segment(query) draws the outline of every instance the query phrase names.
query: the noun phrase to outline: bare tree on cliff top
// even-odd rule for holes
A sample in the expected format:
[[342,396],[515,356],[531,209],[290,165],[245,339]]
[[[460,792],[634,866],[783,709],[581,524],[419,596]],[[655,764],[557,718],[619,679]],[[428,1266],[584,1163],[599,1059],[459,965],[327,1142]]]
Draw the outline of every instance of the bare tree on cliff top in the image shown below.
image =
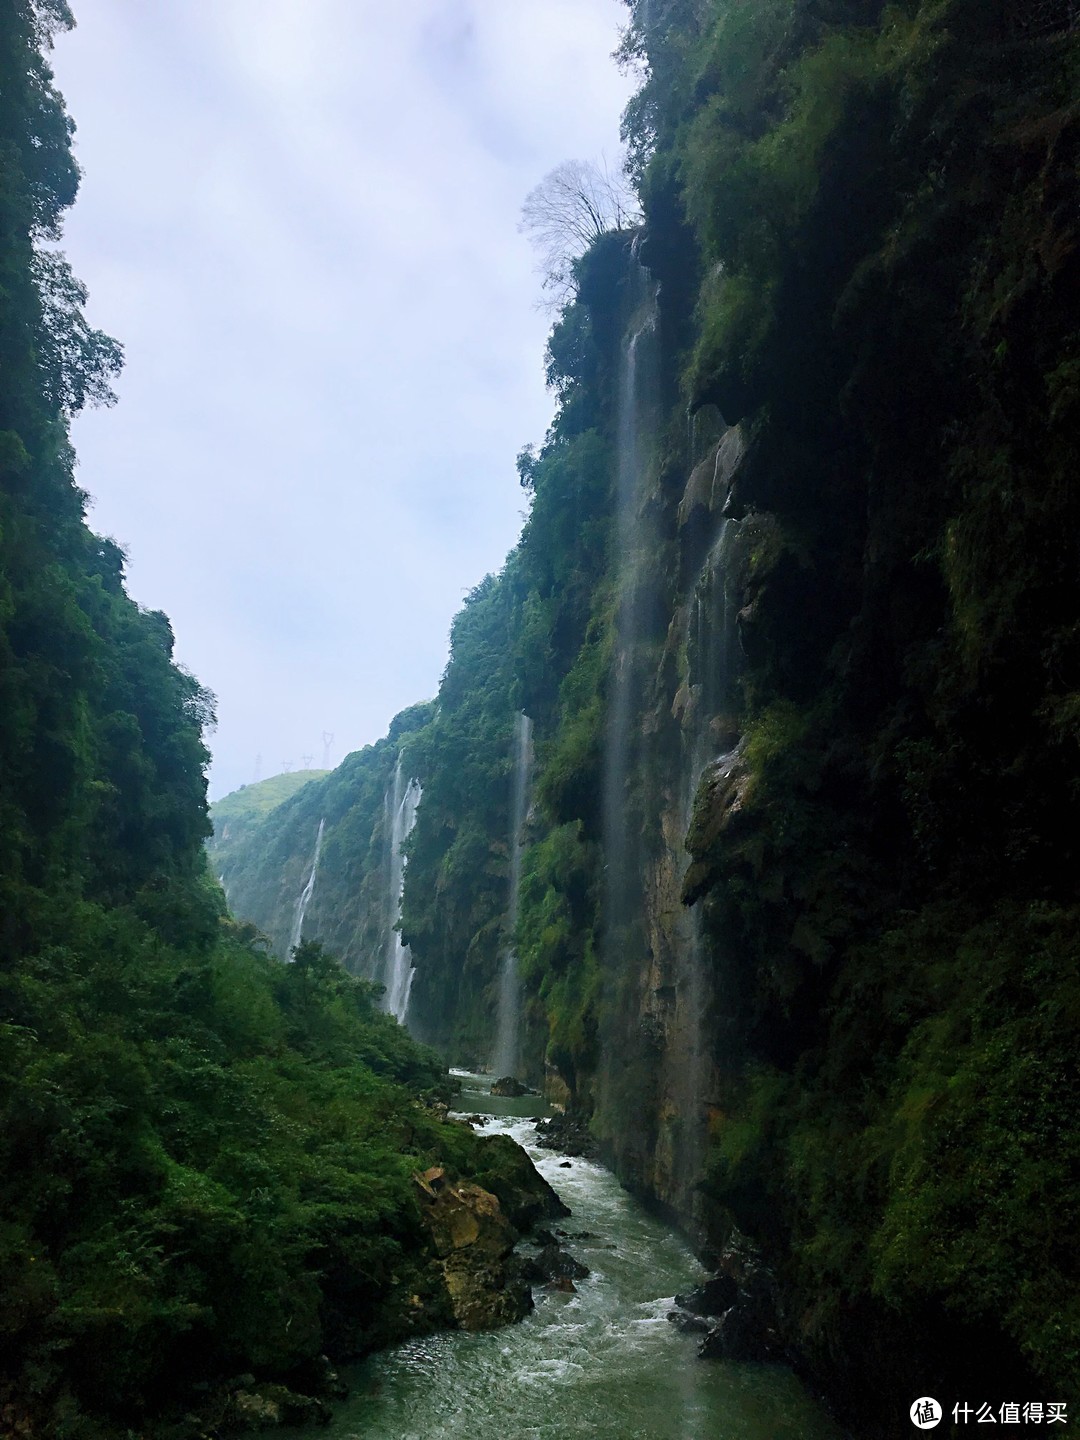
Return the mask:
[[525,197],[519,229],[527,234],[540,256],[539,270],[543,277],[544,308],[558,309],[574,292],[574,264],[595,240],[607,232],[635,227],[642,221],[636,199],[620,175],[612,175],[604,163],[568,159],[555,168]]

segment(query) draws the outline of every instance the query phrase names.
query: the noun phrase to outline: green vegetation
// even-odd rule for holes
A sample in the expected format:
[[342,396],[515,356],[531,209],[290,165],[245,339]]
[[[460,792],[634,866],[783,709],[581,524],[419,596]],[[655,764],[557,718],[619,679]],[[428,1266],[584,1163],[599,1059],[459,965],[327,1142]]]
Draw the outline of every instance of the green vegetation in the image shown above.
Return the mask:
[[4,1365],[6,1381],[70,1433],[79,1433],[76,1408],[133,1420],[189,1396],[191,1383],[242,1370],[285,1375],[324,1350],[351,1354],[400,1330],[403,1275],[427,1294],[434,1284],[421,1273],[426,1250],[408,1185],[411,1171],[444,1158],[443,1129],[413,1098],[443,1082],[442,1067],[373,1006],[372,992],[314,946],[303,946],[288,968],[265,956],[210,911],[225,932],[200,950],[176,950],[128,912],[84,905],[5,981],[3,1152]]
[[[781,543],[753,566],[740,616],[745,714],[737,814],[713,824],[702,798],[691,837],[695,885],[727,973],[727,1006],[744,1055],[717,1110],[707,1188],[714,1207],[769,1240],[805,1313],[802,1342],[821,1372],[842,1383],[872,1372],[901,1391],[909,1361],[974,1367],[1075,1387],[1080,1333],[1065,1275],[1076,1277],[1075,1103],[1066,1057],[1076,1013],[1078,900],[1071,812],[1077,777],[1073,700],[1080,677],[1075,588],[1079,458],[1058,406],[1074,404],[1078,267],[1075,222],[1063,197],[1076,185],[1078,44],[1072,8],[1052,3],[1021,12],[955,0],[866,6],[725,3],[667,7],[659,24],[636,6],[625,49],[650,67],[625,124],[641,173],[657,278],[683,287],[681,387],[693,406],[713,404],[754,438],[736,487],[742,513],[769,512]],[[674,266],[694,256],[700,283],[692,295]],[[886,1360],[891,1335],[903,1359]]]
[[241,787],[213,805],[210,816],[216,838],[225,839],[225,832],[240,829],[262,819],[273,809],[291,797],[309,781],[321,778],[330,772],[320,769],[285,773]]

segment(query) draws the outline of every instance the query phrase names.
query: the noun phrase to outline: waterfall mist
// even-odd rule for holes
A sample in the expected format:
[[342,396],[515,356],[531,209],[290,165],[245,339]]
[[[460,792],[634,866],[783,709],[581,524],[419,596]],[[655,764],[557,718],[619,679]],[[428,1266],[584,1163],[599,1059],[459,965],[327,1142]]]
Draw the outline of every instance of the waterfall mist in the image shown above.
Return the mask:
[[518,919],[525,822],[528,813],[532,760],[532,719],[522,712],[515,717],[513,784],[509,845],[510,859],[510,884],[507,920],[508,941],[500,963],[496,1036],[492,1068],[498,1078],[516,1075],[520,1060],[520,1023],[521,997],[514,938]]
[[[641,513],[645,480],[651,456],[650,444],[659,407],[658,320],[657,287],[643,266],[636,264],[633,275],[634,307],[620,360],[618,383],[614,569],[618,599],[615,652],[603,761],[601,818],[605,863],[601,954],[606,984],[614,988],[609,1001],[615,1028],[606,1047],[614,1067],[624,1047],[619,1037],[627,1032],[630,1016],[621,1012],[631,996],[625,982],[632,968],[625,965],[629,928],[640,913],[640,825],[629,802],[629,782],[639,756],[641,735],[635,718],[641,693],[640,646],[649,574],[648,537]],[[605,1091],[613,1077],[604,1076]]]

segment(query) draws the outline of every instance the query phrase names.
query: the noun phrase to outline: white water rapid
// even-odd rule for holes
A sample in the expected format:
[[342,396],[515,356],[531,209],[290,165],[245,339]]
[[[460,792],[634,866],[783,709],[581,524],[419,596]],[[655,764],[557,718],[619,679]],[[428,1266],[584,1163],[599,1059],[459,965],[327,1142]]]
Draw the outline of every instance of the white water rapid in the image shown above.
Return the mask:
[[525,822],[527,817],[532,763],[532,719],[522,712],[515,717],[513,784],[509,843],[510,851],[510,884],[507,923],[508,941],[500,965],[496,1035],[493,1068],[496,1077],[516,1076],[520,1061],[520,1021],[521,997],[517,958],[513,939],[518,919]]
[[462,1112],[498,1110],[480,1129],[480,1134],[506,1134],[522,1145],[572,1210],[560,1242],[590,1268],[588,1277],[575,1281],[573,1294],[536,1287],[534,1312],[519,1324],[491,1332],[445,1332],[411,1340],[374,1355],[346,1373],[354,1391],[325,1428],[303,1432],[313,1440],[587,1440],[838,1440],[838,1432],[790,1370],[783,1365],[748,1365],[697,1359],[700,1337],[681,1333],[666,1319],[675,1292],[693,1287],[704,1275],[683,1239],[637,1203],[602,1165],[536,1147],[535,1121],[521,1114],[528,1100],[504,1101],[486,1095],[490,1078],[463,1075]]
[[293,952],[301,942],[304,919],[314,891],[318,868],[325,823],[324,819],[320,819],[317,834],[311,870],[306,883],[297,901],[294,923],[288,958],[292,960]]
[[389,807],[391,811],[388,913],[390,918],[383,977],[385,987],[384,1008],[404,1025],[407,1012],[412,985],[413,971],[409,947],[403,942],[399,926],[406,865],[403,846],[414,825],[422,791],[419,782],[413,779],[406,782],[400,753],[395,770]]

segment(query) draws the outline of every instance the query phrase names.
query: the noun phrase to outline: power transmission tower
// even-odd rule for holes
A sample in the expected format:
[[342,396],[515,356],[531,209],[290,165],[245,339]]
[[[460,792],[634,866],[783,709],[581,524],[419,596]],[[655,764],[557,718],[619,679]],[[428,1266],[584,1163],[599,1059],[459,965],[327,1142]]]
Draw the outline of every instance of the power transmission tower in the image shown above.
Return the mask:
[[305,754],[301,757],[304,770],[308,770],[311,768],[314,756],[311,754]]
[[323,769],[330,769],[330,752],[334,737],[334,732],[323,732],[322,736],[323,742]]
[[286,761],[281,761],[283,773],[288,774],[292,772],[292,760]]

